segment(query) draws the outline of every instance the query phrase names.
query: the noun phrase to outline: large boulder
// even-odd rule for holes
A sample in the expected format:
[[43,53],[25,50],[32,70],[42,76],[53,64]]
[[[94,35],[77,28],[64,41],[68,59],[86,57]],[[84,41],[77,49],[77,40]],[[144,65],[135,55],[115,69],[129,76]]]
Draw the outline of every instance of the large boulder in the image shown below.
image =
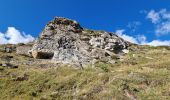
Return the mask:
[[112,55],[116,54],[123,53],[123,51],[128,49],[129,44],[121,38],[116,35],[117,34],[101,31],[95,31],[82,28],[78,22],[68,19],[60,17],[56,17],[55,19],[48,23],[38,39],[35,42],[31,51],[34,58],[45,59],[50,59],[55,62],[72,64],[77,65],[85,66],[90,64],[94,64],[93,60],[94,61],[95,61],[103,59],[108,59],[108,62],[112,62],[110,61],[114,59],[111,59]]
[[16,53],[20,55],[31,56],[32,56],[31,52],[30,52],[32,48],[32,46],[22,45],[23,46],[18,46],[16,49]]

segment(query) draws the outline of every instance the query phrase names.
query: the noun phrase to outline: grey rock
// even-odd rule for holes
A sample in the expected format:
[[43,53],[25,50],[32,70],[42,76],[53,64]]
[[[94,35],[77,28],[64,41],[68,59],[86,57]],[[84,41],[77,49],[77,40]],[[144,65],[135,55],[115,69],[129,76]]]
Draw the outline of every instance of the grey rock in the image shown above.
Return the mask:
[[111,56],[116,54],[123,53],[124,53],[125,48],[127,51],[129,46],[128,42],[117,36],[116,34],[102,31],[95,31],[82,28],[78,22],[68,19],[60,17],[56,17],[55,19],[48,23],[38,39],[35,42],[31,51],[32,55],[34,58],[43,59],[50,59],[54,62],[59,63],[70,64],[82,66],[93,65],[94,61],[94,59],[99,60],[105,59],[107,58],[109,63],[114,63],[113,59],[111,59]]
[[14,68],[18,68],[18,66],[8,63],[4,63],[0,66],[13,69]]
[[7,67],[8,65],[5,63],[0,66],[4,67]]
[[11,46],[5,46],[4,48],[4,52],[9,53],[11,53],[16,50]]
[[107,61],[111,64],[115,64],[117,62],[113,60],[111,60]]
[[16,53],[20,55],[31,56],[33,55],[31,54],[30,51],[32,48],[32,46],[21,45],[23,46],[18,46],[16,49]]

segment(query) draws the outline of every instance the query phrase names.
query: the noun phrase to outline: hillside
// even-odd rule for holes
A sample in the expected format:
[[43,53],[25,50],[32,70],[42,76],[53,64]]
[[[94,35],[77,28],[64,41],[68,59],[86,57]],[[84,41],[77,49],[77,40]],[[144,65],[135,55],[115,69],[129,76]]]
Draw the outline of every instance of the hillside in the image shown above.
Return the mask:
[[[118,58],[117,56],[111,57],[117,62],[114,64],[110,64],[101,61],[97,63],[93,69],[91,66],[85,68],[81,70],[79,69],[72,68],[66,64],[67,65],[51,65],[48,60],[29,58],[31,57],[16,54],[15,51],[8,53],[1,50],[0,55],[1,60],[0,61],[0,100],[136,100],[170,100],[170,58],[170,47],[159,47],[143,46],[131,45],[129,53],[123,56],[123,58]],[[10,63],[10,65],[4,65],[4,63]],[[0,45],[1,49],[5,46],[4,45]],[[16,44],[12,46],[15,48]],[[46,66],[49,65],[50,67]]]
[[47,24],[36,40],[27,44],[22,43],[14,45],[8,44],[4,45],[0,45],[0,100],[149,100],[170,100],[170,95],[170,47],[162,46],[163,47],[142,46],[131,43],[118,36],[114,33],[92,30],[84,28],[76,21],[60,17],[56,17]]

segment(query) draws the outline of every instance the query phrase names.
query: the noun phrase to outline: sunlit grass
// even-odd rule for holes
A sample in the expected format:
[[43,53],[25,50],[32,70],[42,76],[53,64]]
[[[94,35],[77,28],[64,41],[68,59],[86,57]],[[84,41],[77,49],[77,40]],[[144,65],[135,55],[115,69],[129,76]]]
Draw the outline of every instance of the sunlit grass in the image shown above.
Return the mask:
[[[170,52],[169,47],[160,47],[140,46],[139,50],[131,51],[129,54],[125,55],[124,59],[119,61],[119,59],[115,65],[108,64],[101,62],[97,63],[95,68],[91,68],[90,66],[82,70],[78,69],[74,69],[69,67],[60,65],[56,67],[50,68],[43,68],[22,64],[16,69],[5,68],[0,66],[0,100],[24,100],[41,100],[74,100],[72,99],[79,100],[126,100],[130,99],[125,92],[125,89],[132,93],[137,99],[142,100],[166,100],[170,99],[170,61],[169,56],[170,58]],[[0,57],[4,55],[12,55],[16,59],[21,62],[25,62],[29,60],[33,60],[33,58],[23,56],[19,56],[14,53],[8,54],[0,52]],[[14,79],[19,76],[23,76],[24,74],[28,74],[28,80],[20,81],[15,81]]]

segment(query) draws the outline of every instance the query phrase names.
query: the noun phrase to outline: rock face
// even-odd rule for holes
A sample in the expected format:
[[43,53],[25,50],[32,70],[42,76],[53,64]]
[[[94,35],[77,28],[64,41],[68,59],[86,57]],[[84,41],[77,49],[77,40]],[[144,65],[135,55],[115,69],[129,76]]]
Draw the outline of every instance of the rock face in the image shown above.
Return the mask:
[[123,51],[128,49],[129,44],[121,38],[119,37],[115,34],[102,31],[95,31],[82,28],[78,22],[69,19],[58,17],[55,18],[55,19],[48,23],[38,39],[35,42],[32,49],[32,54],[34,58],[45,59],[51,59],[55,62],[67,64],[67,63],[76,65],[85,66],[90,64],[94,64],[97,61],[104,59],[109,62],[114,62],[112,58],[113,55],[123,53]]

